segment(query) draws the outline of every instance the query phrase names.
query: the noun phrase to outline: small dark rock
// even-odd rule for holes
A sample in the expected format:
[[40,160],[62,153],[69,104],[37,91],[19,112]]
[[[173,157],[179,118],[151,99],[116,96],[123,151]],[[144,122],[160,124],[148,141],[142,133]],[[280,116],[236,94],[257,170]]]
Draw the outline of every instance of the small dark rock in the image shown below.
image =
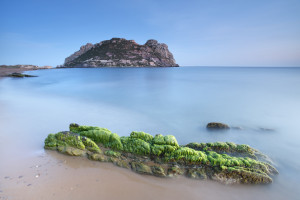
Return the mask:
[[206,128],[209,129],[230,129],[230,128],[227,124],[216,122],[211,122],[207,124]]
[[20,78],[29,77],[36,77],[38,76],[24,74],[20,73],[13,73],[6,76],[11,77]]

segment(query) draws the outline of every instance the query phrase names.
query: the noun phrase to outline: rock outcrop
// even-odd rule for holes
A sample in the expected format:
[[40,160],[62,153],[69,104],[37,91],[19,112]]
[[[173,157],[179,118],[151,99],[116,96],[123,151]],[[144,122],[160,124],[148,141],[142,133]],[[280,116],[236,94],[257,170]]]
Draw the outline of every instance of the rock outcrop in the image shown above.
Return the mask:
[[127,137],[121,137],[107,129],[103,128],[88,126],[80,126],[77,124],[70,124],[70,131],[60,132],[56,134],[49,134],[45,141],[45,149],[55,150],[73,156],[87,156],[89,159],[104,162],[111,162],[118,166],[129,169],[137,173],[162,177],[171,177],[183,175],[196,179],[212,179],[227,184],[240,183],[253,184],[272,183],[271,176],[279,173],[269,162],[265,160],[261,153],[247,145],[238,145],[230,142],[202,143],[192,143],[182,146],[178,145],[176,138],[171,135],[164,136],[160,134],[153,136],[147,133],[141,132],[133,132]]
[[139,45],[133,40],[128,40],[121,38],[113,38],[110,40],[106,40],[99,43],[93,44],[89,43],[79,48],[81,49],[65,59],[64,65],[58,67],[122,67],[178,67],[174,58],[172,54],[168,49],[167,44],[159,43],[155,40],[149,40],[143,45]]
[[37,76],[20,73],[15,73],[17,72],[6,75],[6,77],[20,78],[29,77],[37,77]]
[[207,124],[206,128],[209,129],[217,130],[220,129],[230,129],[230,128],[227,124],[216,122],[211,122]]

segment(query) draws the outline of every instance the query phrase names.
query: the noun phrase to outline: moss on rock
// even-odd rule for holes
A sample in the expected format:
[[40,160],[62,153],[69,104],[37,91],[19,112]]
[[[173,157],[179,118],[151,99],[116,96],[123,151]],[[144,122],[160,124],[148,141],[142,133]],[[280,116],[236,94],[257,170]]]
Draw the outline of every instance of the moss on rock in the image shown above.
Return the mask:
[[[80,126],[77,124],[70,124],[70,131],[60,132],[56,134],[49,134],[45,140],[45,149],[57,150],[59,152],[74,156],[79,156],[88,155],[88,159],[99,161],[106,161],[111,162],[120,167],[129,168],[138,173],[166,177],[166,171],[168,176],[186,175],[188,177],[198,179],[213,179],[223,183],[251,183],[255,184],[272,182],[271,175],[278,174],[278,172],[270,163],[262,162],[257,159],[258,151],[246,145],[240,145],[229,142],[201,143],[190,143],[185,146],[179,146],[175,137],[171,135],[164,136],[159,134],[154,137],[147,133],[141,132],[132,132],[129,137],[119,137],[116,133],[112,133],[108,129],[89,126]],[[103,155],[101,148],[105,146],[105,151]]]
[[90,158],[92,160],[104,162],[108,160],[107,159],[103,154],[96,153],[92,153],[94,154],[89,154],[88,158],[89,156],[89,160]]
[[141,139],[128,137],[121,137],[121,141],[123,145],[123,150],[127,152],[134,153],[132,154],[145,155],[149,155],[150,153],[150,144]]
[[152,172],[151,167],[150,167],[147,165],[141,162],[131,162],[131,166],[132,170],[136,172],[141,174],[145,174],[152,175]]
[[151,169],[154,176],[163,177],[167,176],[166,175],[164,170],[161,166],[155,165],[150,167],[152,168]]
[[105,150],[105,155],[112,157],[114,157],[118,158],[122,155],[121,154],[120,152],[116,152],[111,150],[107,150],[106,152]]
[[206,129],[211,129],[215,130],[222,129],[230,129],[230,128],[227,124],[216,122],[212,122],[208,123],[206,127],[208,128]]
[[133,131],[132,133],[131,131],[130,137],[133,138],[137,138],[145,141],[146,142],[151,143],[153,138],[153,136],[147,133],[143,132],[139,132]]
[[120,135],[118,135],[115,133],[114,133],[110,135],[109,140],[108,146],[113,149],[116,150],[122,151],[123,149],[123,145],[119,136]]
[[256,158],[256,156],[255,154],[259,152],[248,145],[243,144],[239,145],[232,142],[224,142],[204,143],[197,143],[193,142],[195,143],[190,143],[185,146],[196,150],[205,151],[214,151],[218,153],[226,153],[238,155],[245,157],[247,156],[252,158]]
[[174,146],[178,148],[179,147],[178,143],[176,139],[173,135],[168,135],[164,136],[160,134],[158,134],[153,138],[152,143],[158,145],[167,145]]

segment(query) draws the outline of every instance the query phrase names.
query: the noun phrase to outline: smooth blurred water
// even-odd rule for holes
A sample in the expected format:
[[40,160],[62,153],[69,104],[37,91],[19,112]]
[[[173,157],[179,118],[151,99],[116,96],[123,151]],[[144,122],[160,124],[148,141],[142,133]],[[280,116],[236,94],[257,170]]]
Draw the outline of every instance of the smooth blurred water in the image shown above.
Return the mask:
[[[191,142],[232,141],[241,144],[248,144],[268,155],[274,162],[280,174],[274,178],[274,184],[257,188],[249,187],[249,198],[254,196],[250,193],[263,189],[266,194],[275,199],[297,199],[300,194],[298,188],[300,176],[300,162],[299,158],[300,144],[299,126],[300,122],[300,68],[258,68],[214,67],[180,67],[178,68],[113,68],[63,69],[43,70],[26,72],[40,77],[19,79],[10,78],[0,79],[0,158],[5,160],[10,154],[14,156],[14,151],[7,154],[4,143],[12,142],[19,133],[20,141],[18,146],[28,152],[35,152],[43,149],[43,140],[49,133],[68,129],[69,123],[74,122],[79,124],[105,127],[121,135],[127,135],[134,130],[141,130],[154,135],[158,133],[175,135],[180,144]],[[224,132],[210,132],[205,129],[206,124],[213,121],[223,122],[233,126],[240,126],[242,130],[231,130]],[[260,128],[274,129],[274,131],[264,131]]]

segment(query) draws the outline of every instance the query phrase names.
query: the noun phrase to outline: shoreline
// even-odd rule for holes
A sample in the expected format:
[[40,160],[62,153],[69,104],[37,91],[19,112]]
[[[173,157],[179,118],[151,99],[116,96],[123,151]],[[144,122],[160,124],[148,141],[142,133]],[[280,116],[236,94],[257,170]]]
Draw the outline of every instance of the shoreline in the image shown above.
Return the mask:
[[25,71],[33,71],[36,69],[31,69],[15,68],[0,68],[0,78],[3,78],[12,73],[23,73]]
[[5,67],[0,67],[0,79],[3,78],[7,77],[7,75],[14,73],[23,73],[27,71],[43,70],[52,69],[57,69],[55,68],[41,68],[43,67],[39,68],[21,68]]

